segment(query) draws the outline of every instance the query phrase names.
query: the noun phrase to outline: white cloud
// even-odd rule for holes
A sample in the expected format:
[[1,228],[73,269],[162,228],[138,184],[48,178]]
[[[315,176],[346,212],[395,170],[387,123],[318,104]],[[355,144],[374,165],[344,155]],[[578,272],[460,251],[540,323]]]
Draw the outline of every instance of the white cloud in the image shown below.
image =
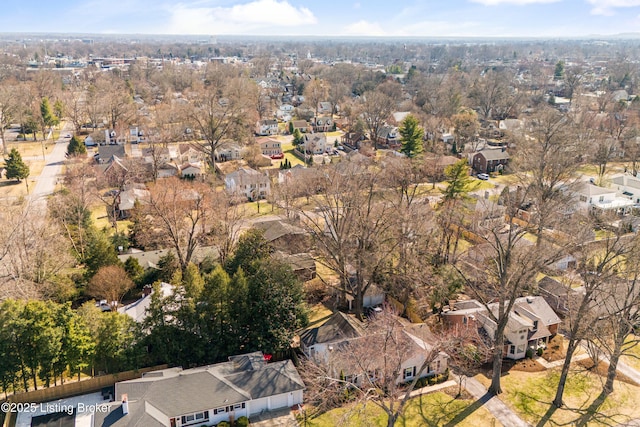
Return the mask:
[[595,15],[602,15],[609,16],[615,14],[615,8],[636,7],[640,6],[640,0],[587,0],[593,7],[591,13]]
[[295,7],[285,0],[256,0],[248,3],[240,4],[229,7],[196,7],[181,3],[169,8],[171,15],[168,31],[172,33],[189,34],[250,34],[257,31],[272,33],[274,28],[304,26],[316,24],[317,20],[313,13],[306,7]]
[[563,0],[470,0],[471,2],[478,3],[488,6],[495,6],[504,4],[517,5],[542,4],[556,3]]
[[377,22],[371,22],[364,20],[360,20],[360,21],[350,24],[345,27],[345,35],[360,36],[384,36],[388,35]]

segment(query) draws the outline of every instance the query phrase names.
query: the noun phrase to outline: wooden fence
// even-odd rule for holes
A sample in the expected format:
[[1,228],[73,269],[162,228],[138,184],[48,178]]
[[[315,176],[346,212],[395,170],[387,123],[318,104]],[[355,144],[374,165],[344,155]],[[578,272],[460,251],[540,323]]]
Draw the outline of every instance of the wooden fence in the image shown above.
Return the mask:
[[[140,378],[143,373],[157,370],[166,369],[169,365],[160,365],[152,367],[99,376],[84,380],[64,383],[66,384],[16,394],[8,397],[7,402],[24,403],[41,403],[99,391],[103,388],[113,386],[117,382]],[[9,427],[15,425],[15,414],[7,413],[2,427]]]

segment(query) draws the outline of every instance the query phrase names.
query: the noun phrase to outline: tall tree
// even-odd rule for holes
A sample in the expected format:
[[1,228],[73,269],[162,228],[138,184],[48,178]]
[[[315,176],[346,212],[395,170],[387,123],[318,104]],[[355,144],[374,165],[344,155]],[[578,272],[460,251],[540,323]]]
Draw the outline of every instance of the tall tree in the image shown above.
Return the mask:
[[134,287],[134,283],[128,275],[124,268],[118,265],[106,265],[97,270],[96,274],[92,277],[87,288],[86,293],[99,299],[104,298],[115,308],[120,304],[125,294]]
[[416,157],[418,155],[423,151],[423,141],[424,131],[420,126],[416,117],[412,115],[408,115],[400,126],[399,131],[401,138],[402,148],[399,150],[410,158]]
[[359,107],[362,113],[363,119],[366,125],[369,135],[369,139],[375,142],[379,131],[390,117],[395,107],[395,103],[394,100],[384,93],[377,91],[369,91],[364,93],[361,97],[362,101]]
[[60,120],[53,111],[48,98],[44,97],[41,101],[40,106],[40,121],[41,129],[43,134],[43,138],[45,141],[48,137],[47,131],[53,127],[59,124]]
[[[29,168],[24,162],[20,154],[16,148],[12,148],[7,158],[5,158],[5,175],[7,179],[15,179],[18,181],[25,179],[29,176],[30,172]],[[28,183],[27,188],[28,190]]]
[[85,146],[83,142],[82,142],[74,135],[71,139],[67,147],[67,154],[66,152],[67,157],[75,157],[79,156],[86,155],[87,151]]

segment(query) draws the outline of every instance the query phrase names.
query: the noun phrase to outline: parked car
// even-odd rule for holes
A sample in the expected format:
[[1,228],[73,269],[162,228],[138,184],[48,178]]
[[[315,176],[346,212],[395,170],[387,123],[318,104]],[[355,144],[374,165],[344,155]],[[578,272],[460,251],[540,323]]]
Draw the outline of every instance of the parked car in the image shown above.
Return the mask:
[[489,179],[489,175],[485,173],[481,173],[477,175],[477,178],[481,180],[487,180]]

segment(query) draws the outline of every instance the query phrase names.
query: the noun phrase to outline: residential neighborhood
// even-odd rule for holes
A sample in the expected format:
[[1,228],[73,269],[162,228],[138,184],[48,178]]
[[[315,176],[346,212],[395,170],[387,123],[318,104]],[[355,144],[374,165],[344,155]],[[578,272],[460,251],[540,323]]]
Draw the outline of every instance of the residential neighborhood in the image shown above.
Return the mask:
[[478,426],[635,425],[640,421],[640,316],[640,218],[638,57],[636,44],[629,40],[413,40],[350,40],[186,38],[178,39],[49,36],[42,38],[0,36],[0,152],[0,370],[0,426],[31,426],[375,426],[470,425]]

